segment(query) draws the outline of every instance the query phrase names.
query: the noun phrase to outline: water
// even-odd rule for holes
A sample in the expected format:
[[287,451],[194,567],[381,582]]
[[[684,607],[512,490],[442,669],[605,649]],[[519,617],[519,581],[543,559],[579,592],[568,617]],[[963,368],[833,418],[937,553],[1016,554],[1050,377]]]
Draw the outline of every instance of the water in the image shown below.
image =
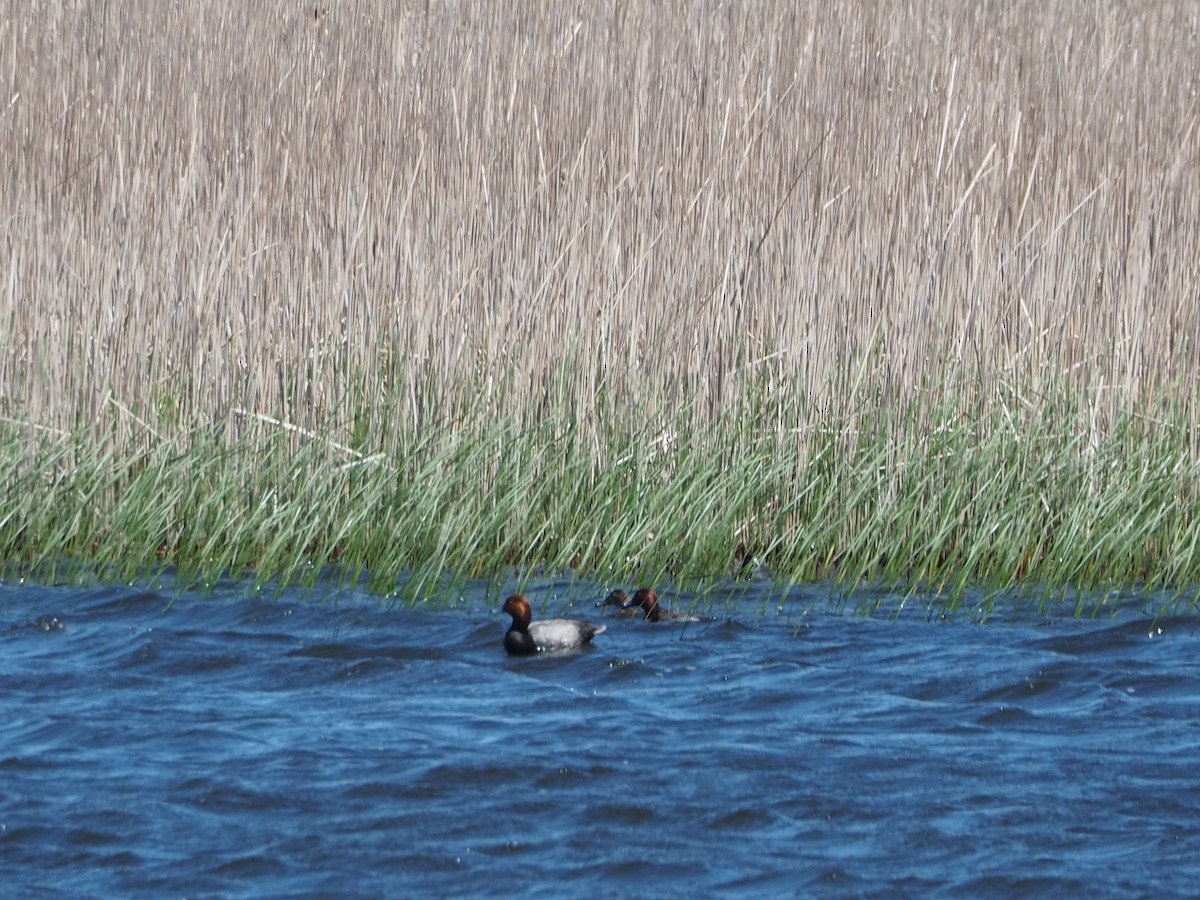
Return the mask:
[[[510,660],[500,646],[507,620],[481,592],[457,607],[393,608],[347,590],[260,596],[235,583],[200,596],[180,591],[0,585],[0,879],[6,897],[464,896],[927,895],[1191,895],[1200,883],[1200,637],[1193,617],[1150,619],[1135,603],[1097,620],[1024,614],[1006,619],[938,621],[921,609],[892,621],[826,611],[811,588],[765,610],[754,594],[714,609],[720,621],[685,628],[614,621],[586,653]],[[592,617],[605,590],[542,583],[530,593],[550,610]]]

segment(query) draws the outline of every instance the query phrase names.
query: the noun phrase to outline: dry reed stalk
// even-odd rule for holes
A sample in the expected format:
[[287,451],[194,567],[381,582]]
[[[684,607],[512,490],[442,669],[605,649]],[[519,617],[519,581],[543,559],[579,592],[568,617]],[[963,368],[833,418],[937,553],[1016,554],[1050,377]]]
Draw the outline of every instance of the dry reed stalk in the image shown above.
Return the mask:
[[[17,2],[0,21],[0,328],[0,414],[67,431],[82,423],[127,441],[146,431],[216,420],[237,435],[246,409],[312,430],[345,430],[356,407],[420,424],[468,409],[534,421],[562,403],[586,426],[632,404],[652,420],[676,414],[687,397],[689,422],[700,429],[760,384],[808,411],[797,433],[868,399],[905,406],[929,390],[993,398],[1014,382],[1033,401],[1052,385],[1082,390],[1094,398],[1087,428],[1102,431],[1116,408],[1176,392],[1194,424],[1200,346],[1200,172],[1195,102],[1200,35],[1195,4],[964,4],[924,0],[902,9],[855,2],[827,5],[682,3],[570,8],[454,2],[332,4],[321,18],[291,2],[129,2],[76,8]],[[588,436],[602,459],[604,434]]]

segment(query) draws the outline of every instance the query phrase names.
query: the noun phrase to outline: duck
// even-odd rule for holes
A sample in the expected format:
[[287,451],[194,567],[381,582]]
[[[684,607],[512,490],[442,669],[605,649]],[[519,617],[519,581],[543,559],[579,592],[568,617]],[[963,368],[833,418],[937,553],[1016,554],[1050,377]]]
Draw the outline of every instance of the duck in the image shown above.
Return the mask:
[[533,623],[530,604],[523,595],[515,594],[507,597],[501,610],[512,617],[512,623],[504,638],[504,648],[509,655],[531,655],[541,652],[571,650],[579,649],[592,640],[594,636],[604,631],[606,627],[594,625],[582,620],[558,618],[546,619]]
[[616,607],[615,615],[624,618],[631,618],[640,614],[640,610],[630,605],[628,593],[621,589],[614,589],[603,600],[596,604],[597,608],[603,607],[605,613],[609,612],[609,607]]
[[713,618],[693,613],[671,610],[659,605],[657,593],[652,588],[640,588],[634,592],[633,596],[626,601],[625,609],[635,611],[644,611],[643,619],[652,622],[712,622]]

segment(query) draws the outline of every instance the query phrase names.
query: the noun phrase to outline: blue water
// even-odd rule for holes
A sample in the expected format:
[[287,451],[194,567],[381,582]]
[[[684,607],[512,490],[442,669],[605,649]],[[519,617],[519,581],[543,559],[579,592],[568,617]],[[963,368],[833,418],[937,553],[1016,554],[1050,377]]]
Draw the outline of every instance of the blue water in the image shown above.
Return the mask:
[[[711,606],[716,622],[686,628],[612,620],[591,649],[575,655],[510,660],[500,646],[507,620],[482,590],[455,606],[393,607],[346,589],[261,595],[235,582],[201,594],[170,590],[0,585],[0,883],[5,897],[467,896],[926,895],[1192,895],[1200,884],[1200,636],[1195,617],[1152,619],[1136,601],[1089,620],[1027,612],[977,623],[970,614],[942,621],[914,601],[893,619],[831,610],[819,588],[796,589],[784,602],[767,604],[754,592]],[[593,617],[606,589],[546,581],[529,591],[539,613]]]

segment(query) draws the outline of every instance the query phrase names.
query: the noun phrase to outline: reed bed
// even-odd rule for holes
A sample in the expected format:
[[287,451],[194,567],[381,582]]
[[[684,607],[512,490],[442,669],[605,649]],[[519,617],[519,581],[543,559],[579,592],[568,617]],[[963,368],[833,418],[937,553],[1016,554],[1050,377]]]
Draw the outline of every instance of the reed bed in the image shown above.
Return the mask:
[[208,576],[231,570],[287,581],[338,563],[386,591],[405,572],[417,588],[538,566],[615,579],[671,577],[683,584],[764,570],[779,581],[880,578],[957,599],[968,584],[1191,587],[1200,581],[1197,532],[1200,190],[1198,115],[1200,11],[1193,3],[819,3],[560,4],[215,2],[47,4],[26,0],[0,16],[0,276],[0,474],[10,500],[0,522],[0,556],[11,568],[80,563],[126,574],[165,564]]

